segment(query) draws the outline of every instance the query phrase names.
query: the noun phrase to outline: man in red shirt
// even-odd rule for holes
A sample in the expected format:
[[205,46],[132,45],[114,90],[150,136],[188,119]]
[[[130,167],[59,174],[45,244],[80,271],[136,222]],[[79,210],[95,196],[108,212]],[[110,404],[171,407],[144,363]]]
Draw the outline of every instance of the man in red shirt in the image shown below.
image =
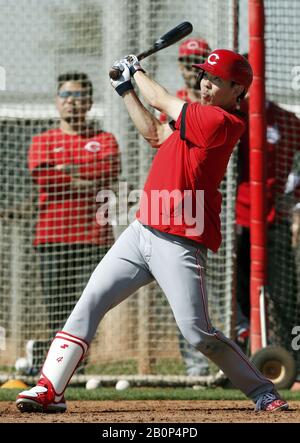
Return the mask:
[[[118,145],[113,135],[90,126],[86,121],[87,113],[92,108],[93,92],[92,83],[85,73],[70,73],[59,75],[56,105],[60,118],[59,127],[47,131],[33,137],[28,156],[29,168],[34,182],[37,186],[39,195],[39,204],[34,243],[40,261],[43,296],[47,314],[49,338],[64,324],[83,289],[88,277],[113,242],[111,226],[100,226],[96,219],[97,206],[96,197],[98,191],[104,188],[109,188],[118,177],[120,165]],[[44,353],[48,347],[48,342],[30,340],[27,345],[27,351],[33,373],[39,370],[44,359]]]
[[[218,189],[234,146],[245,128],[243,118],[235,109],[238,101],[246,92],[252,81],[252,70],[248,62],[240,55],[226,49],[217,49],[210,54],[204,64],[196,65],[199,70],[199,86],[201,90],[201,103],[188,104],[177,97],[172,96],[156,82],[147,76],[140,66],[136,56],[130,56],[114,64],[113,68],[121,72],[119,79],[111,82],[113,86],[122,97],[129,114],[140,133],[157,151],[145,185],[136,219],[121,235],[95,270],[62,331],[57,333],[51,345],[37,386],[18,395],[17,406],[21,411],[66,411],[64,392],[77,365],[84,357],[100,321],[107,311],[137,290],[155,279],[166,295],[183,336],[197,349],[219,366],[234,384],[255,402],[257,411],[275,411],[288,409],[288,405],[274,389],[274,385],[257,370],[236,344],[211,325],[208,311],[205,278],[206,254],[208,248],[217,252],[221,242],[220,223],[221,195]],[[173,127],[162,123],[149,111],[145,108],[132,88],[131,74],[140,92],[149,105],[175,120]]]
[[[179,47],[178,58],[178,66],[184,80],[185,86],[176,92],[176,96],[188,103],[201,102],[201,93],[198,84],[198,76],[199,70],[192,65],[197,64],[205,63],[204,62],[211,50],[206,40],[199,38],[190,38],[183,41]],[[178,339],[180,352],[184,361],[187,375],[194,376],[204,376],[209,374],[209,367],[208,360],[185,340],[179,329]],[[167,115],[162,113],[160,116],[160,122],[167,122],[168,119]]]

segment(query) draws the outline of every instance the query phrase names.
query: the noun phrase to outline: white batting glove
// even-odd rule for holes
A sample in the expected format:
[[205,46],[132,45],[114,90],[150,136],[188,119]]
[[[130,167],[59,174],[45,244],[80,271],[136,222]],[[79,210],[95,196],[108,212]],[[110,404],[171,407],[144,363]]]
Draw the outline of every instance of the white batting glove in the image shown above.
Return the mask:
[[141,66],[139,61],[136,55],[131,54],[127,56],[126,56],[124,60],[126,61],[126,63],[129,68],[131,75],[134,76],[134,75],[137,71],[141,71],[145,73],[145,71]]
[[114,69],[118,70],[122,72],[121,76],[116,80],[110,79],[111,83],[111,84],[118,94],[121,96],[127,91],[133,89],[133,87],[131,81],[130,71],[129,68],[123,59],[119,61],[117,61],[113,64],[112,69]]

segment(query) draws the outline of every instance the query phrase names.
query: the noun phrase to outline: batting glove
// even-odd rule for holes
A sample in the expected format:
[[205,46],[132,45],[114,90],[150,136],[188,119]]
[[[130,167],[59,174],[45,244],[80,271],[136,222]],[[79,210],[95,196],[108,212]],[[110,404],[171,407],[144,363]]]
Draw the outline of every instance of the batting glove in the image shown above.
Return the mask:
[[141,72],[145,73],[145,71],[141,66],[139,61],[136,55],[131,54],[126,57],[125,58],[126,63],[129,68],[131,75],[134,76],[134,74],[138,71],[143,71]]
[[121,96],[127,91],[133,89],[133,87],[131,81],[130,71],[128,66],[127,65],[123,60],[120,61],[117,61],[113,64],[112,69],[115,69],[120,71],[121,72],[121,76],[116,80],[110,79],[111,83],[111,84],[118,94]]

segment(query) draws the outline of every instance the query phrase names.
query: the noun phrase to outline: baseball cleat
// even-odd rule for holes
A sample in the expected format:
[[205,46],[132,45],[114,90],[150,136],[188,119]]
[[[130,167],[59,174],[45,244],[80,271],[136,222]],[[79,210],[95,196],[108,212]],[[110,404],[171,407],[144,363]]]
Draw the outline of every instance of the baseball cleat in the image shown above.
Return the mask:
[[51,413],[61,413],[65,412],[67,408],[65,403],[64,400],[59,403],[51,403],[47,405],[44,405],[34,400],[27,398],[18,398],[16,402],[17,408],[22,412],[30,412]]
[[255,410],[257,412],[261,411],[272,412],[283,411],[288,410],[288,403],[284,400],[281,399],[279,395],[276,391],[275,391],[268,393],[264,394],[258,399],[256,403]]
[[16,401],[16,405],[18,409],[22,412],[39,412],[50,413],[65,412],[67,408],[64,397],[62,397],[59,401],[55,401],[55,395],[52,390],[45,386],[41,383],[29,390],[22,391],[18,396]]

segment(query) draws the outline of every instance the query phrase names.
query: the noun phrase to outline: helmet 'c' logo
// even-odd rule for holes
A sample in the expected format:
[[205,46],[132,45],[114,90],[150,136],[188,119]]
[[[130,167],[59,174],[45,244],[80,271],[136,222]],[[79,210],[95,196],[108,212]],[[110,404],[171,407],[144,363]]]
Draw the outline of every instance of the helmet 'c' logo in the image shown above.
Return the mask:
[[219,60],[219,58],[220,58],[218,54],[214,53],[210,54],[210,55],[207,60],[209,64],[213,65],[217,64],[217,60]]

